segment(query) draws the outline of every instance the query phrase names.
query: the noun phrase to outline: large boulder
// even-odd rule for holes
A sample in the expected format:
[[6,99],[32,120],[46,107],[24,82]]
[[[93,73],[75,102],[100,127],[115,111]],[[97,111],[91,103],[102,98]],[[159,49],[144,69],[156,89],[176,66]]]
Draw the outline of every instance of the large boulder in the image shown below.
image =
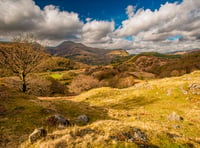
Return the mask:
[[53,127],[64,128],[70,125],[70,122],[62,116],[58,115],[55,115],[48,117],[47,121],[47,125]]
[[42,138],[46,136],[47,135],[47,131],[42,127],[42,128],[35,129],[33,132],[33,133],[30,134],[29,138],[29,142],[32,143],[33,143]]

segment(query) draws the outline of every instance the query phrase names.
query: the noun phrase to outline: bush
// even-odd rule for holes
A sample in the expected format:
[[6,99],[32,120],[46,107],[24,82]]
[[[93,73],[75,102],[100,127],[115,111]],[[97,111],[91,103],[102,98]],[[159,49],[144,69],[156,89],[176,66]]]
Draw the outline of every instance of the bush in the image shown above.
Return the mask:
[[29,88],[28,93],[33,95],[40,96],[51,96],[57,94],[65,94],[66,90],[65,86],[58,81],[51,77],[45,77],[47,78],[43,77],[35,76],[34,77],[32,76],[29,81],[29,86],[28,84]]
[[73,93],[78,94],[82,92],[93,88],[97,88],[99,85],[99,81],[93,77],[91,76],[83,75],[79,75],[73,79],[71,84],[68,87],[70,92]]
[[133,77],[131,76],[122,77],[119,75],[116,76],[112,79],[110,81],[110,85],[109,83],[110,87],[119,88],[125,88],[133,86],[136,82],[135,81]]

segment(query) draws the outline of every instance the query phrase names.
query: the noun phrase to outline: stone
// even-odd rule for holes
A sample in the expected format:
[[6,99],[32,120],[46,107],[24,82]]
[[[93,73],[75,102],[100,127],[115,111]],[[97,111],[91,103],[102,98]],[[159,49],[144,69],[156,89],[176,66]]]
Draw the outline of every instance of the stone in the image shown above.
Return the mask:
[[178,115],[174,112],[168,116],[167,119],[170,121],[179,121],[183,120],[183,117],[182,117]]
[[200,84],[196,83],[193,83],[189,85],[189,90],[192,94],[196,95],[200,95]]
[[80,122],[84,123],[88,123],[89,122],[89,118],[84,114],[79,116],[78,116],[77,120]]
[[129,130],[118,134],[114,136],[111,136],[111,138],[116,140],[123,141],[127,141],[132,142],[138,144],[142,144],[147,145],[148,141],[146,134],[144,133],[139,129],[134,127],[130,127],[130,129]]
[[147,137],[140,129],[136,128],[132,128],[132,132],[134,132],[134,134],[132,138],[133,142],[137,142],[136,141],[143,143],[146,143],[147,141]]
[[55,115],[48,117],[47,121],[47,125],[53,127],[64,128],[70,125],[70,122],[62,116],[58,115]]
[[170,90],[167,91],[167,96],[170,96],[172,93],[172,91]]
[[175,129],[179,129],[182,128],[178,125],[173,125],[173,128]]
[[47,131],[42,127],[37,129],[36,128],[33,132],[33,133],[30,134],[29,138],[29,142],[32,143],[33,143],[44,137],[46,137],[47,133]]

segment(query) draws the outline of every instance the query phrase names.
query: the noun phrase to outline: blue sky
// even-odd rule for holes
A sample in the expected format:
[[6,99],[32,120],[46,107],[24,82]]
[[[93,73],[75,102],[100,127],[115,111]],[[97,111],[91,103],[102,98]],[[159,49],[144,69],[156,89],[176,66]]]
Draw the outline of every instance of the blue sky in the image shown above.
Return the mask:
[[111,49],[126,49],[131,53],[149,52],[153,51],[160,52],[169,52],[181,50],[188,50],[200,47],[200,0],[111,0],[58,0],[0,0],[0,40],[5,41],[10,41],[13,37],[22,33],[32,33],[40,41],[49,46],[56,46],[62,42],[67,40],[85,44],[85,45],[98,48]]
[[153,11],[160,8],[160,5],[164,4],[167,2],[172,3],[177,2],[179,3],[183,1],[181,0],[35,0],[36,4],[37,4],[42,8],[43,8],[47,5],[51,4],[57,6],[62,10],[68,11],[71,12],[75,12],[79,14],[82,21],[85,21],[86,18],[90,18],[98,20],[105,20],[109,21],[114,20],[115,22],[116,27],[118,27],[125,18],[126,20],[127,16],[125,10],[128,5],[132,5],[136,6],[136,10],[142,8],[146,9],[150,9]]

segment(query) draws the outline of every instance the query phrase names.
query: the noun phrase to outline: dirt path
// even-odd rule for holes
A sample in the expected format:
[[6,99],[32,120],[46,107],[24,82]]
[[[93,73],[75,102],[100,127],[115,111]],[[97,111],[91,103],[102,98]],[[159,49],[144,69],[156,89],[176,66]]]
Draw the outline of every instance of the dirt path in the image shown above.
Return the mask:
[[70,100],[74,98],[73,96],[69,96],[65,97],[36,97],[40,100]]

